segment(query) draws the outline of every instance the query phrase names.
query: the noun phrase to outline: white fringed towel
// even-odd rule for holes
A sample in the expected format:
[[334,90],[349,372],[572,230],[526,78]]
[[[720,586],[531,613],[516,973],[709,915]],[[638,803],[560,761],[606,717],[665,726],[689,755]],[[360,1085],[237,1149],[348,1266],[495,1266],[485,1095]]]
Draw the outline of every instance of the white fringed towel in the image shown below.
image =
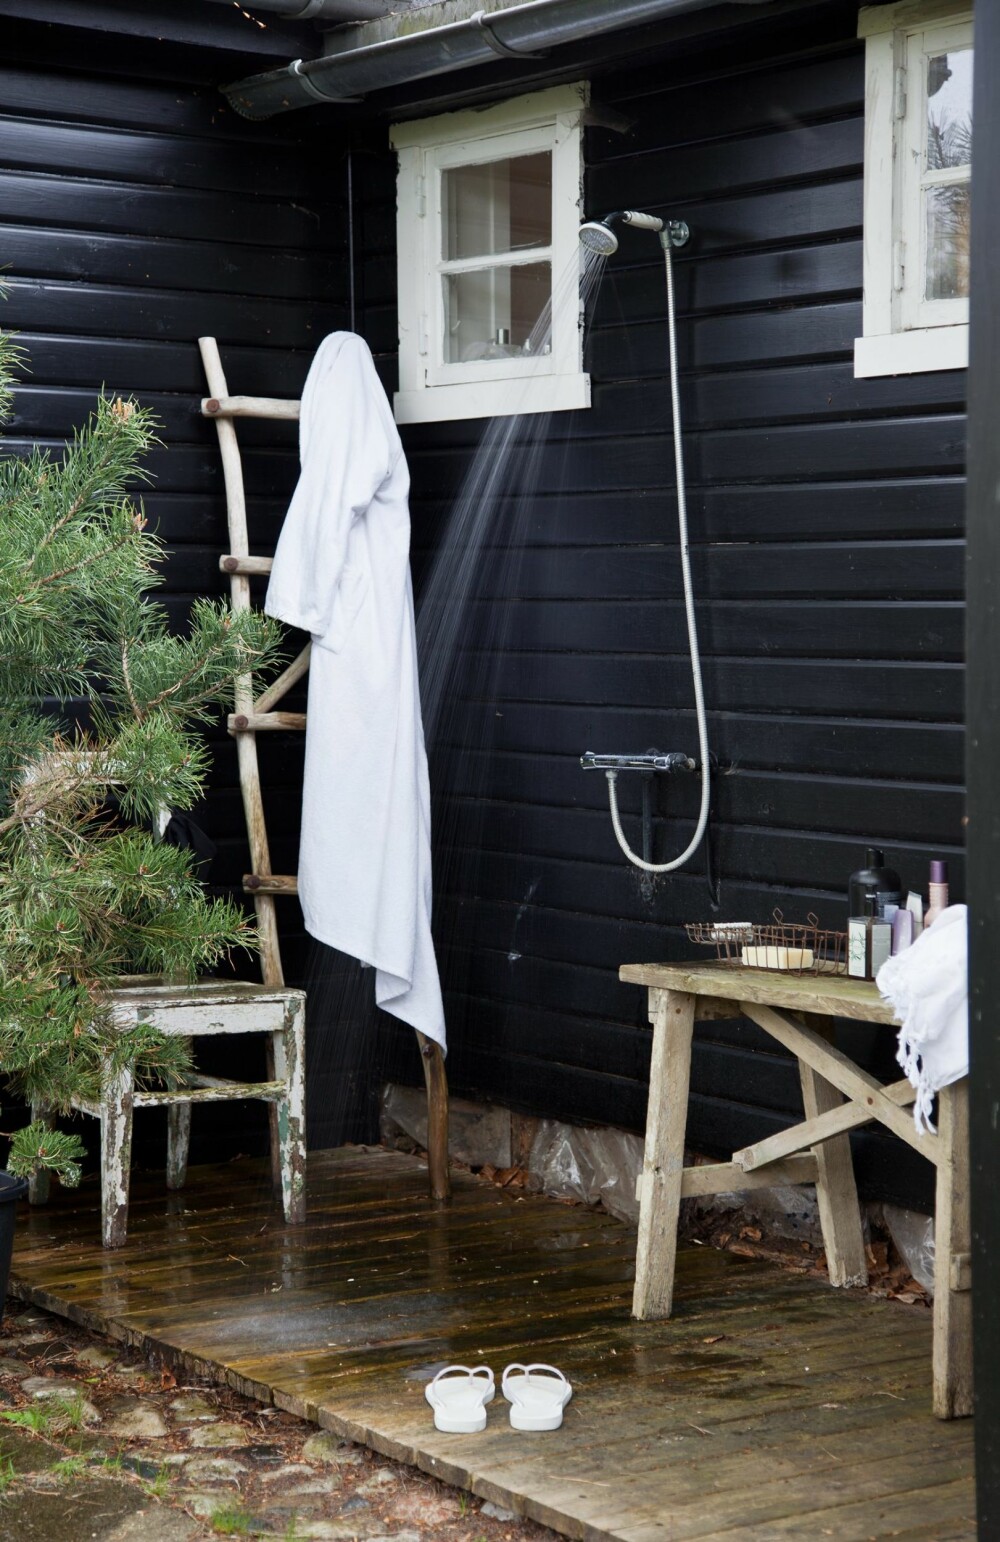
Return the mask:
[[886,961],[879,971],[875,983],[900,1020],[898,1060],[917,1093],[913,1114],[918,1132],[937,1133],[930,1117],[935,1093],[968,1073],[967,906],[954,904],[943,911],[929,928],[925,929],[912,946]]
[[410,559],[409,476],[398,431],[367,345],[351,332],[328,335],[318,349],[303,389],[300,426],[301,473],[278,542],[265,603],[266,613],[312,634],[298,891],[308,932],[317,939],[374,967],[377,1004],[445,1047],[445,1020],[431,932],[430,798],[418,685]]

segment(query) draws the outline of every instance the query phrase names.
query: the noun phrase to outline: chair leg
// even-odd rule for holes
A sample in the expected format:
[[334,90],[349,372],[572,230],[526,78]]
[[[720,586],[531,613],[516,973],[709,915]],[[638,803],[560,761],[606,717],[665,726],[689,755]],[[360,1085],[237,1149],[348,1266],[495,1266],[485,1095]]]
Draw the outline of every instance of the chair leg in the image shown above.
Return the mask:
[[305,1179],[306,1157],[305,1134],[305,1015],[302,1000],[292,1000],[286,1009],[284,1029],[272,1035],[275,1079],[286,1082],[286,1094],[277,1105],[283,1211],[287,1224],[298,1224],[306,1219],[306,1194]]
[[[51,1190],[51,1177],[46,1169],[37,1170],[29,1179],[28,1198],[30,1205],[43,1205],[49,1202]],[[44,1123],[50,1130],[55,1125],[55,1116],[41,1104],[32,1104],[31,1109],[32,1122]]]
[[104,1246],[109,1249],[122,1247],[126,1241],[128,1210],[133,1111],[133,1077],[131,1068],[124,1068],[119,1073],[107,1077],[102,1095],[101,1110],[102,1224]]
[[168,1105],[168,1128],[166,1185],[169,1190],[179,1190],[184,1187],[187,1172],[191,1125],[191,1103],[186,1101],[179,1101]]

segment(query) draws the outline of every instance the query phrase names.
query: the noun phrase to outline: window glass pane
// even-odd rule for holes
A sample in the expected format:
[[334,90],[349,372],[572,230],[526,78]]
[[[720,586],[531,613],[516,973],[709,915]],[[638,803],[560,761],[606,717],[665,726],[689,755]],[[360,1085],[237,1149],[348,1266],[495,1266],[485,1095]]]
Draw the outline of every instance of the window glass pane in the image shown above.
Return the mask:
[[972,131],[972,72],[973,50],[968,48],[928,57],[927,62],[927,168],[932,171],[947,167],[968,165],[971,161]]
[[[529,338],[551,296],[551,269],[547,262],[481,270],[444,276],[445,336],[443,342],[443,362],[453,363],[521,356],[532,351]],[[549,352],[548,339],[534,339],[534,352]]]
[[926,266],[925,299],[932,300],[967,297],[969,292],[970,186],[968,182],[928,189],[925,194],[926,220]]
[[552,173],[551,155],[548,151],[521,157],[447,169],[442,174],[442,223],[444,260],[453,260],[550,245],[551,241]]

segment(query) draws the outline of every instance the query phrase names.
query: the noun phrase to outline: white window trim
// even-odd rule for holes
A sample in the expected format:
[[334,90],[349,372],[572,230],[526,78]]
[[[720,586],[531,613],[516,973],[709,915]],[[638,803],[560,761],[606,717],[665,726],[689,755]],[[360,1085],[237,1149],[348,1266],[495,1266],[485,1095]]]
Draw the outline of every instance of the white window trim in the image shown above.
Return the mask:
[[393,402],[397,423],[429,422],[576,409],[590,406],[590,378],[583,370],[579,296],[575,291],[554,307],[551,352],[543,357],[454,363],[434,362],[433,341],[443,335],[443,290],[440,282],[441,172],[449,166],[474,164],[541,149],[551,149],[553,173],[552,249],[525,251],[522,261],[551,260],[553,289],[557,292],[562,270],[578,248],[582,174],[582,119],[589,95],[586,82],[514,98],[481,111],[469,110],[392,126],[389,138],[399,157],[397,216],[400,387]]
[[866,40],[866,62],[863,229],[863,336],[855,340],[855,376],[864,377],[964,368],[968,361],[968,301],[921,302],[904,293],[901,271],[901,231],[907,219],[907,142],[915,114],[905,115],[905,70],[907,41],[911,35],[941,31],[942,37],[953,36],[956,25],[971,23],[973,12],[968,0],[902,0],[898,4],[863,8],[859,14],[858,35]]

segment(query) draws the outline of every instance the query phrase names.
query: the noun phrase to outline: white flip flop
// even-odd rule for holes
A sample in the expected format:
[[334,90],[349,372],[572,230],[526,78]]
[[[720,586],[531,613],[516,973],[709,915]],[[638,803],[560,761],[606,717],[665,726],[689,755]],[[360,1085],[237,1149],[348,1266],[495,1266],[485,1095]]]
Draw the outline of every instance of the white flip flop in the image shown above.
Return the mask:
[[502,1380],[502,1392],[510,1403],[510,1423],[513,1428],[524,1431],[545,1431],[557,1429],[563,1423],[563,1411],[572,1396],[572,1387],[562,1372],[553,1366],[537,1363],[526,1365],[514,1363],[504,1369]]
[[495,1396],[494,1372],[487,1366],[481,1365],[474,1368],[458,1365],[449,1365],[439,1371],[425,1389],[426,1399],[433,1409],[435,1427],[441,1431],[455,1433],[472,1433],[484,1430],[486,1423],[486,1406]]

